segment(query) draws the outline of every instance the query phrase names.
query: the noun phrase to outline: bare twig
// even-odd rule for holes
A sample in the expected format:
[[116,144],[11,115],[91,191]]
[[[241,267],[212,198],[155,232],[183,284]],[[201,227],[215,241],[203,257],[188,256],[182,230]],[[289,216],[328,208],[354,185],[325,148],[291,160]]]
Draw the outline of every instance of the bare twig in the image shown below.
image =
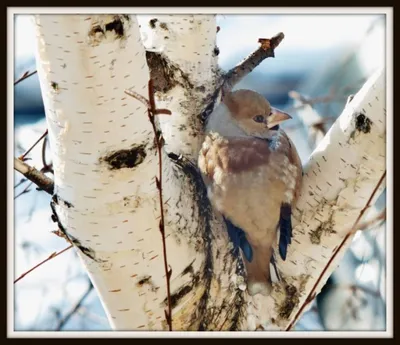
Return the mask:
[[28,179],[37,185],[41,189],[52,195],[54,190],[54,184],[53,180],[46,176],[43,172],[39,171],[35,168],[30,166],[24,162],[17,158],[14,158],[14,169],[22,174]]
[[46,157],[46,146],[48,138],[49,137],[45,136],[43,141],[42,150],[42,160],[43,168],[40,170],[43,172],[49,172],[53,174],[54,176],[53,163],[47,164]]
[[373,296],[374,297],[380,297],[380,295],[379,291],[375,291],[366,287],[359,286],[357,285],[346,285],[339,284],[333,286],[337,288],[342,288],[351,290],[353,293],[358,290],[362,291]]
[[109,326],[109,322],[108,321],[105,317],[98,315],[90,310],[85,306],[82,305],[77,311],[77,315],[78,314],[86,319],[89,319],[94,322],[99,323],[105,326]]
[[[298,92],[293,90],[288,93],[289,97],[300,102],[302,104],[297,107],[298,108],[300,108],[306,105],[313,105],[319,103],[325,103],[333,101],[337,96],[335,91],[331,90],[329,94],[325,96],[318,97],[312,98],[306,97]],[[296,109],[296,108],[291,108],[293,109],[291,110]]]
[[29,192],[29,190],[28,190],[33,183],[34,182],[30,182],[24,190],[22,191],[14,197],[14,200],[21,196],[22,195]]
[[28,179],[24,178],[22,178],[14,187],[14,189],[18,188],[19,186],[28,181],[29,181]]
[[340,244],[336,249],[333,254],[328,261],[317,280],[303,303],[300,307],[294,318],[286,329],[286,331],[290,331],[291,329],[297,321],[306,306],[313,300],[316,295],[316,290],[322,278],[335,258],[342,248],[353,234],[364,214],[369,207],[371,202],[379,188],[386,176],[386,170],[378,182],[366,204],[358,216],[351,229],[344,238]]
[[288,93],[289,97],[300,102],[300,104],[291,108],[287,109],[288,112],[301,109],[308,105],[312,106],[316,104],[327,104],[333,101],[340,101],[348,98],[348,94],[350,93],[359,87],[359,85],[365,82],[365,79],[361,79],[356,83],[352,85],[344,87],[340,89],[332,88],[327,95],[311,98],[302,95],[298,92],[293,90]]
[[94,287],[90,280],[89,281],[89,285],[86,291],[85,292],[71,310],[59,321],[57,326],[55,330],[60,331],[70,319],[80,308],[85,300],[90,294],[94,288]]
[[56,257],[73,247],[72,243],[71,245],[67,247],[59,252],[55,252],[50,255],[50,256],[33,267],[18,277],[14,282],[14,284],[23,278],[28,274],[46,262]]
[[14,82],[14,86],[16,85],[22,81],[37,73],[37,70],[36,70],[32,72],[27,71],[18,79],[15,81]]
[[257,41],[260,43],[260,47],[240,63],[230,70],[219,79],[218,84],[219,85],[215,90],[211,97],[211,102],[206,106],[201,115],[201,119],[205,122],[217,103],[217,99],[223,99],[225,94],[229,93],[237,83],[238,83],[246,76],[250,73],[265,59],[269,57],[275,57],[274,49],[280,44],[284,37],[284,33],[279,33],[270,39],[261,38]]
[[260,47],[254,52],[245,59],[239,64],[233,68],[224,76],[223,89],[224,94],[228,92],[239,82],[247,75],[265,59],[271,57],[275,57],[274,51],[276,47],[280,44],[284,37],[284,33],[279,33],[270,39],[260,38],[258,42],[260,43]]
[[155,92],[152,80],[150,79],[148,86],[149,92],[149,100],[147,101],[143,96],[139,95],[135,92],[128,90],[125,91],[125,93],[140,101],[148,107],[148,117],[153,129],[155,137],[155,142],[158,151],[159,167],[159,178],[155,177],[156,181],[156,185],[159,192],[160,209],[161,217],[159,224],[159,228],[162,238],[164,265],[166,279],[167,291],[168,311],[164,310],[166,318],[170,331],[172,331],[172,308],[170,288],[170,278],[172,274],[172,269],[168,266],[165,233],[164,206],[162,191],[162,148],[163,144],[162,135],[157,130],[154,118],[158,114],[172,114],[168,109],[156,109],[154,97],[154,92]]
[[364,230],[369,229],[372,225],[376,225],[377,223],[386,219],[386,208],[383,210],[371,219],[360,224],[352,231],[356,232],[358,230]]
[[311,150],[315,150],[314,149],[324,137],[327,131],[326,132],[325,123],[329,120],[326,118],[321,116],[313,107],[313,102],[317,100],[317,98],[311,99],[295,91],[291,91],[287,94],[294,100],[294,107],[290,108],[290,110],[297,110],[297,116],[301,121],[304,127],[307,132],[308,138],[308,143]]
[[45,138],[48,132],[47,128],[46,130],[37,140],[24,154],[19,157],[18,157],[21,161],[25,161],[24,160],[27,154],[29,154],[34,147],[44,138]]

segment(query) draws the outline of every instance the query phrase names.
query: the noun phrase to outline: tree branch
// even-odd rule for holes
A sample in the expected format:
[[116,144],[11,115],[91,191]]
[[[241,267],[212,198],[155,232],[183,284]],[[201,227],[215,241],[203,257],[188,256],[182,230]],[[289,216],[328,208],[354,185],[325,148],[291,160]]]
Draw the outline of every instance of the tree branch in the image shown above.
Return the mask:
[[30,166],[24,162],[17,158],[14,158],[14,169],[22,174],[28,179],[32,182],[36,184],[39,188],[45,191],[52,196],[54,189],[54,184],[53,180],[48,177],[43,173],[39,171],[35,168]]
[[275,57],[274,51],[276,47],[278,47],[285,35],[282,32],[269,39],[260,38],[258,42],[262,45],[254,52],[246,58],[239,64],[230,70],[224,77],[223,89],[223,93],[229,92],[230,90],[246,76],[265,59],[271,57]]
[[373,199],[386,176],[386,170],[381,177],[366,204],[360,213],[353,225],[351,229],[344,238],[340,244],[336,249],[321,272],[313,287],[308,294],[308,296],[300,307],[296,315],[292,320],[288,327],[287,326],[286,331],[290,331],[299,318],[305,308],[315,297],[317,288],[322,278],[336,257],[348,240],[354,233],[356,229],[358,224],[364,215],[366,211],[370,206],[370,204]]

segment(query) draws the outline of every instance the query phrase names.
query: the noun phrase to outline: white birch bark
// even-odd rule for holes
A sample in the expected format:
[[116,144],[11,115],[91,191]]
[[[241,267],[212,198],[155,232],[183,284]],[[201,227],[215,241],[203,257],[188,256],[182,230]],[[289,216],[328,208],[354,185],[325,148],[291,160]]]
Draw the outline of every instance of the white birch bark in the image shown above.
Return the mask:
[[[172,116],[159,115],[159,125],[165,141],[163,161],[163,194],[165,203],[168,262],[172,269],[171,284],[173,330],[250,330],[262,327],[266,329],[284,329],[290,322],[329,258],[365,203],[385,168],[385,146],[384,73],[376,75],[351,102],[312,156],[306,170],[302,195],[294,215],[294,237],[286,262],[278,264],[284,279],[290,286],[286,290],[278,283],[270,297],[249,297],[244,290],[242,264],[231,255],[231,248],[225,231],[210,209],[202,183],[194,165],[203,136],[201,116],[213,98],[218,76],[216,55],[214,50],[216,29],[214,16],[206,15],[155,16],[156,21],[149,23],[154,52],[146,54],[157,91],[157,107],[172,110]],[[158,227],[159,217],[159,200],[154,178],[157,174],[158,159],[146,108],[138,101],[124,94],[124,89],[131,89],[147,98],[149,71],[135,16],[114,15],[40,15],[36,17],[38,44],[38,71],[45,105],[55,176],[54,208],[60,226],[72,240],[102,301],[112,327],[117,330],[165,330],[166,288],[161,237]],[[324,282],[335,268],[333,264],[323,277]]]
[[[314,151],[304,169],[303,185],[301,194],[293,214],[293,241],[289,248],[288,256],[285,262],[277,261],[282,275],[288,284],[286,288],[278,285],[271,298],[264,299],[256,296],[254,304],[258,307],[256,325],[260,324],[266,329],[287,329],[294,319],[299,308],[305,301],[331,258],[334,251],[348,233],[386,170],[386,115],[385,70],[383,69],[374,74],[347,105],[340,116]],[[339,263],[352,238],[352,235],[332,261],[323,274],[315,290],[317,294]],[[376,200],[385,187],[383,182],[371,203]]]

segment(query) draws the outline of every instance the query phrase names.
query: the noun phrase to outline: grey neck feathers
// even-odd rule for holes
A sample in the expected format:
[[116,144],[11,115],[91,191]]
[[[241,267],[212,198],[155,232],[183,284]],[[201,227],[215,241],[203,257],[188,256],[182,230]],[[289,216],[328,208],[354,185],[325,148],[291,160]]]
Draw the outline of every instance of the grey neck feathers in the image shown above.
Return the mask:
[[229,110],[224,103],[220,103],[216,108],[210,115],[206,127],[206,132],[216,132],[225,137],[246,137],[248,136],[240,127],[236,125],[232,119],[229,114]]
[[[224,103],[220,103],[216,108],[210,115],[206,127],[206,133],[213,132],[219,133],[221,136],[228,137],[249,137],[249,135],[238,126],[232,119],[229,114],[229,110]],[[258,135],[251,135],[254,137],[274,142],[279,138],[279,130],[270,130],[265,133],[261,133]]]

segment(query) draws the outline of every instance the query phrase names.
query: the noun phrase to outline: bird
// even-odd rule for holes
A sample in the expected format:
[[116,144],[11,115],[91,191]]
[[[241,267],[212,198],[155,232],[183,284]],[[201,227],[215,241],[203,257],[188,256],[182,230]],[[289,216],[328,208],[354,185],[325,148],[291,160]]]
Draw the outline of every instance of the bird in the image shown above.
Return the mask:
[[289,137],[280,127],[281,123],[292,118],[289,114],[271,106],[267,99],[255,91],[240,89],[226,94],[208,117],[205,128],[205,136],[199,154],[197,163],[207,190],[207,195],[214,210],[221,215],[225,223],[229,237],[238,253],[240,248],[247,277],[247,292],[252,296],[259,294],[266,296],[272,294],[272,282],[270,272],[270,263],[274,264],[274,244],[278,243],[278,250],[282,260],[286,260],[288,247],[292,237],[292,210],[300,193],[303,173],[301,161],[295,146]]

